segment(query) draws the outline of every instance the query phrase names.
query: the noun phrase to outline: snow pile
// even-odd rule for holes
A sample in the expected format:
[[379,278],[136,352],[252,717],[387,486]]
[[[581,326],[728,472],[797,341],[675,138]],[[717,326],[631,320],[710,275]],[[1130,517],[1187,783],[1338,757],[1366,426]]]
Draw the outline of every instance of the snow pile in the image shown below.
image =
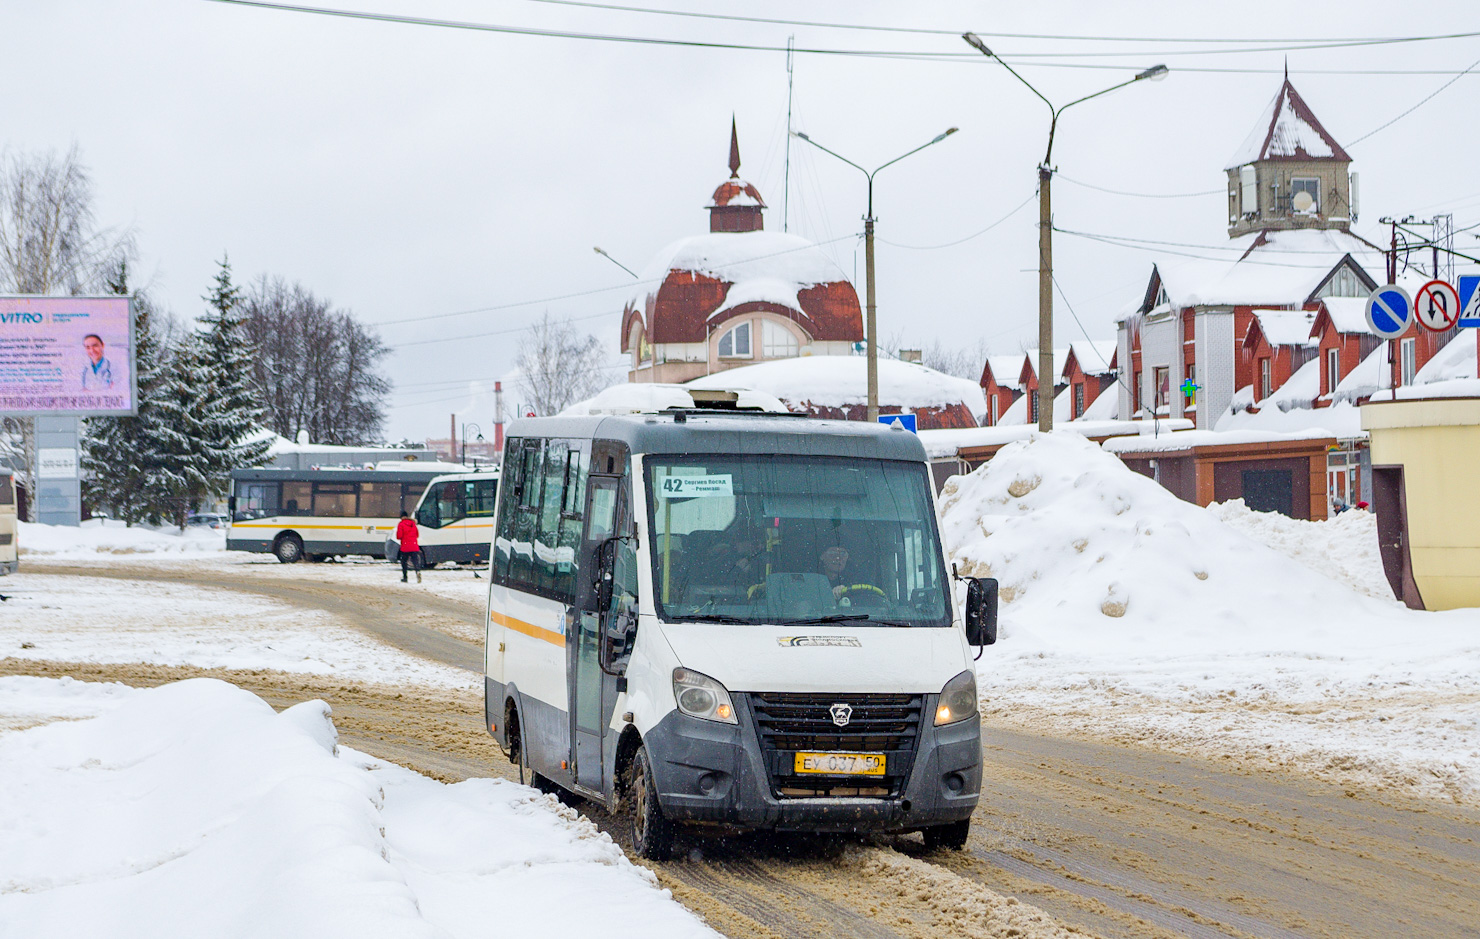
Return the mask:
[[183,531],[175,528],[155,529],[141,526],[127,527],[120,521],[108,519],[88,519],[79,527],[39,524],[20,522],[17,540],[20,557],[43,556],[64,559],[95,559],[100,556],[131,555],[197,556],[225,550],[226,530],[192,526]]
[[[980,684],[988,719],[1164,746],[1183,751],[1289,764],[1318,775],[1480,804],[1480,610],[1421,613],[1353,591],[1346,583],[1372,580],[1371,545],[1360,517],[1291,535],[1277,522],[1238,520],[1239,511],[1227,507],[1211,512],[1180,500],[1077,435],[1057,431],[1010,445],[976,472],[947,481],[939,507],[947,550],[964,574],[998,577],[1001,585],[1001,641],[981,659]],[[1368,560],[1325,575],[1258,541],[1303,541],[1291,554],[1317,552],[1323,534],[1332,555],[1351,542]],[[1235,527],[1255,530],[1257,541]]]
[[[805,403],[814,407],[843,408],[867,403],[866,357],[861,356],[813,356],[774,360],[727,370],[687,382],[690,388],[735,390],[746,389],[764,392],[798,409]],[[909,409],[966,405],[974,417],[985,413],[985,401],[981,387],[972,381],[948,375],[918,364],[883,358],[878,360],[879,404]]]
[[[0,738],[0,934],[19,936],[208,936],[429,937],[548,933],[655,937],[711,934],[657,886],[653,874],[630,864],[616,845],[573,812],[529,788],[497,780],[475,779],[449,786],[339,747],[327,704],[310,700],[278,714],[254,695],[219,681],[199,679],[148,690],[127,690],[118,704],[94,720],[46,725]],[[39,679],[0,679],[0,689],[12,694],[38,688]]]
[[1385,600],[1394,599],[1383,568],[1379,548],[1376,517],[1373,512],[1350,510],[1326,520],[1312,521],[1292,518],[1275,512],[1259,512],[1249,509],[1241,498],[1211,505],[1206,509],[1225,524],[1252,539],[1361,594]]

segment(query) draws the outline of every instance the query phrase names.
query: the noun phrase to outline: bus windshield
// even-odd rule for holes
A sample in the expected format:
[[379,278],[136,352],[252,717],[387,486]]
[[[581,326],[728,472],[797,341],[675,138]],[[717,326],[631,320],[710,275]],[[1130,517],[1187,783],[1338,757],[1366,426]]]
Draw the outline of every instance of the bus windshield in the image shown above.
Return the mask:
[[952,622],[925,467],[907,462],[848,458],[695,454],[678,456],[650,455],[645,459],[650,537],[657,611],[667,621],[793,625],[840,623],[869,626],[946,627]]

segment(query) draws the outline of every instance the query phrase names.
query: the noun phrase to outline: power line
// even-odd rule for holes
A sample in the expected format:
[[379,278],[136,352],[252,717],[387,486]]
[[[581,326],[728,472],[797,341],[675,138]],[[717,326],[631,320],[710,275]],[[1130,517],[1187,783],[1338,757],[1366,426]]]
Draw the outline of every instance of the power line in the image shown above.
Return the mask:
[[[206,0],[215,3],[351,19],[528,36],[676,47],[785,53],[789,48],[784,45],[673,39],[655,37],[578,32],[566,30],[481,23],[298,5],[260,0]],[[791,47],[791,52],[857,58],[878,58],[920,61],[954,62],[982,67],[988,64],[981,56],[968,53],[909,50],[879,50],[808,47]],[[1065,53],[1031,53],[1002,55],[1004,60],[1058,68],[1080,68],[1124,71],[1134,66],[1064,62],[1027,62],[1027,58],[1040,55],[1063,57]],[[1301,70],[1307,74],[1387,75],[1404,74],[1428,74],[1453,75],[1451,71],[1421,70],[1321,70]],[[1279,74],[1279,69],[1188,67],[1179,67],[1179,71],[1241,74]],[[1342,43],[1366,45],[1407,41],[1403,39],[1383,40],[1373,39]],[[1289,47],[1296,50],[1324,48],[1319,46]],[[1258,51],[1279,51],[1281,47],[1267,47]],[[1100,54],[1080,52],[1080,57]],[[1414,41],[1429,37],[1414,37]]]
[[996,221],[979,231],[975,233],[954,241],[936,245],[904,245],[880,238],[876,239],[883,243],[894,247],[912,250],[933,250],[955,246],[974,239],[994,229],[1007,221],[1033,200],[1037,194],[1036,190],[1028,196],[1024,201]]
[[1400,114],[1363,135],[1349,142],[1346,146],[1352,146],[1368,138],[1385,129],[1418,109],[1480,65],[1480,59],[1478,59],[1465,70],[1452,78],[1437,89]]
[[[998,38],[1098,42],[1174,42],[1215,44],[1306,43],[1311,44],[1334,43],[1415,42],[1474,37],[1479,32],[1393,37],[1234,38],[1216,37],[1094,36],[1088,35],[994,32],[982,30],[973,30],[977,35]],[[963,30],[811,21],[641,7],[593,2],[589,0],[526,0],[536,3],[623,12],[774,25],[959,37]]]
[[1117,190],[1103,187],[1070,178],[1060,173],[1055,173],[1056,178],[1066,181],[1078,186],[1106,193],[1130,197],[1164,199],[1198,197],[1223,194],[1226,190],[1220,189],[1182,193],[1145,193]]

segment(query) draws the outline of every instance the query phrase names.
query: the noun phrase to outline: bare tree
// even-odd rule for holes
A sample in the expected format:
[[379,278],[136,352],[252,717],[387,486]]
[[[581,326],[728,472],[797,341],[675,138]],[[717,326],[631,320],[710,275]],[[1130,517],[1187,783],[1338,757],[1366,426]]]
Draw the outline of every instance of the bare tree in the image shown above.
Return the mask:
[[592,396],[607,385],[604,369],[605,359],[599,340],[591,334],[581,335],[569,320],[552,321],[547,311],[539,322],[531,327],[520,339],[516,360],[520,372],[519,385],[521,393],[539,416],[554,415],[571,404]]
[[[0,292],[43,295],[106,292],[108,277],[134,254],[134,238],[131,230],[98,229],[95,219],[92,181],[75,145],[62,157],[53,152],[0,154]],[[36,451],[34,420],[7,417],[0,421],[0,461],[16,468],[28,491],[34,493]],[[30,499],[27,514],[35,520],[34,499]]]
[[258,350],[253,366],[255,383],[268,426],[276,433],[293,440],[304,430],[314,442],[344,445],[360,445],[378,441],[383,423],[385,400],[392,386],[377,365],[389,350],[382,340],[347,310],[334,308],[329,300],[317,297],[301,285],[263,276],[248,288],[244,302],[247,338]]
[[922,364],[938,371],[975,382],[980,379],[989,350],[985,339],[979,339],[970,344],[946,345],[937,340],[924,350],[922,356]]

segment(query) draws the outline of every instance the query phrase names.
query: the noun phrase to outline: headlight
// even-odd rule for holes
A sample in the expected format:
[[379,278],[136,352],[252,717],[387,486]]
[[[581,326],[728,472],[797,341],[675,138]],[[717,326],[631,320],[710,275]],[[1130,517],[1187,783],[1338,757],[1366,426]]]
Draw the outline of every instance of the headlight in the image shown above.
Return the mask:
[[673,673],[674,693],[678,708],[682,713],[698,718],[732,724],[737,723],[729,692],[718,681],[695,671],[683,668],[676,668]]
[[954,723],[978,715],[978,701],[975,675],[972,670],[967,670],[952,678],[944,687],[940,696],[934,722],[938,726]]

